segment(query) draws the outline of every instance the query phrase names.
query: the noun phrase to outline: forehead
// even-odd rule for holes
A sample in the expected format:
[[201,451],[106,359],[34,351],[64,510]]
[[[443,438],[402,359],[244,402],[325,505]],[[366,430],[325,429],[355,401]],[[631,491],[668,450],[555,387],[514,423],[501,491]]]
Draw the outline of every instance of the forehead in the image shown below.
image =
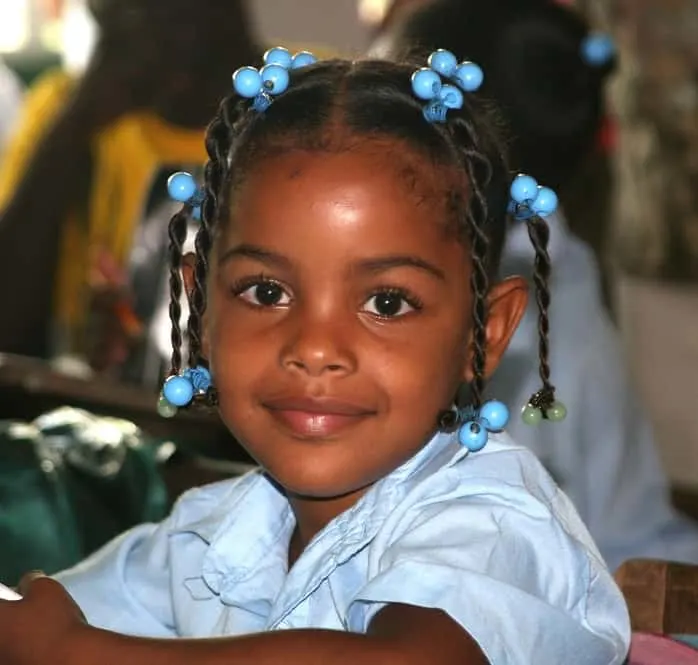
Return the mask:
[[345,197],[349,195],[365,201],[369,196],[374,207],[407,208],[414,214],[444,220],[453,198],[466,196],[467,182],[455,169],[436,163],[431,157],[419,153],[398,141],[358,137],[349,141],[343,139],[319,149],[305,149],[283,148],[253,161],[242,178],[238,178],[231,211],[234,217],[240,206],[251,204],[250,198],[257,202],[258,190],[274,188],[278,193],[271,202],[266,196],[264,201],[273,205],[278,199],[283,198],[283,206],[303,206],[323,198],[332,198],[342,191]]
[[262,159],[248,174],[234,193],[230,220],[224,236],[230,242],[249,242],[275,246],[282,251],[292,248],[329,253],[345,250],[354,253],[427,250],[437,253],[454,244],[461,251],[456,235],[449,231],[450,198],[452,191],[444,169],[432,166],[428,160],[394,145],[366,141],[342,152],[293,151]]

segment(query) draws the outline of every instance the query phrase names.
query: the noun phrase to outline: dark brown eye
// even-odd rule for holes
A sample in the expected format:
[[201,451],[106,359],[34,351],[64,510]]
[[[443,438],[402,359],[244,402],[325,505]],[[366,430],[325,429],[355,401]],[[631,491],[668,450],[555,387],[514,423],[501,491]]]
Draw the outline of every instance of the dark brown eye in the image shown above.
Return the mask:
[[248,302],[254,305],[267,308],[276,307],[286,307],[290,302],[290,298],[282,286],[275,282],[271,281],[261,281],[249,286],[239,293],[239,297]]
[[365,311],[375,316],[382,318],[393,318],[405,315],[417,309],[417,306],[411,302],[402,292],[386,290],[375,293],[368,299],[364,307]]

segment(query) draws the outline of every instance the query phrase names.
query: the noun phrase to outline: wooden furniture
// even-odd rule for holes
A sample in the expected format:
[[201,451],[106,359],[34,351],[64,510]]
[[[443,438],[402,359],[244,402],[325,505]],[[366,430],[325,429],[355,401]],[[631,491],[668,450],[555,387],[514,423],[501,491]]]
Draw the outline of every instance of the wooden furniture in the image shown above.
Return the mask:
[[698,566],[675,563],[666,561],[637,559],[629,561],[622,565],[616,573],[615,577],[624,595],[630,611],[632,628],[636,632],[652,633],[670,635],[698,635]]

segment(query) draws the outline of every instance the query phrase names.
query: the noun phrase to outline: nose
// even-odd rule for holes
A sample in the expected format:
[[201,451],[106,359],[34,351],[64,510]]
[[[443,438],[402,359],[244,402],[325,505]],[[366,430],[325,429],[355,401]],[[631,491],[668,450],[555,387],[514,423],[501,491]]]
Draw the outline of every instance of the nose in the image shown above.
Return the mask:
[[351,334],[349,323],[328,317],[318,318],[298,317],[291,335],[281,354],[281,365],[288,371],[304,374],[310,377],[318,377],[329,374],[339,377],[349,375],[356,371],[357,362],[355,353],[349,341]]

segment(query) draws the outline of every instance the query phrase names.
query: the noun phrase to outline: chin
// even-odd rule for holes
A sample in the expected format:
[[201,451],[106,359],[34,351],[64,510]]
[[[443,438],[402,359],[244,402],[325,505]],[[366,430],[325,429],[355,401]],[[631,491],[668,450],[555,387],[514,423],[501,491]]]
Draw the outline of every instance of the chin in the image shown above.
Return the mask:
[[261,464],[268,474],[287,494],[305,498],[323,500],[334,499],[349,495],[366,488],[376,481],[359,478],[346,478],[346,466],[334,464],[330,465],[320,464],[317,459],[311,462],[299,460],[282,462],[275,459],[275,463],[267,464]]

